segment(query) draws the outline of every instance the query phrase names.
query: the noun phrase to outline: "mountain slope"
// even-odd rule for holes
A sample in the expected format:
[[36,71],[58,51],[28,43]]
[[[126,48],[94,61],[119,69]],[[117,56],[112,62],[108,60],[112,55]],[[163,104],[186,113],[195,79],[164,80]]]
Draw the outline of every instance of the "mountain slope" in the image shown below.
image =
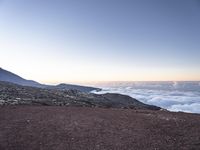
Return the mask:
[[83,86],[68,84],[60,84],[55,86],[51,85],[47,85],[41,84],[35,81],[31,80],[27,80],[13,73],[8,71],[1,68],[0,69],[0,81],[2,81],[14,83],[19,85],[26,86],[42,88],[52,89],[61,90],[66,90],[73,89],[78,90],[82,92],[89,92],[95,90],[101,90],[98,88]]
[[1,82],[0,80],[0,105],[39,105],[60,106],[64,105],[71,106],[82,106],[93,107],[114,108],[124,108],[152,110],[160,110],[160,108],[158,107],[145,104],[135,99],[125,95],[110,93],[97,95],[92,93],[80,92],[76,90],[62,90],[48,89],[32,87],[22,86],[16,84],[5,82]]
[[31,80],[27,80],[13,73],[8,71],[1,68],[0,69],[0,81],[4,81],[13,83],[25,86],[41,87],[43,87],[46,85],[43,85],[35,81]]

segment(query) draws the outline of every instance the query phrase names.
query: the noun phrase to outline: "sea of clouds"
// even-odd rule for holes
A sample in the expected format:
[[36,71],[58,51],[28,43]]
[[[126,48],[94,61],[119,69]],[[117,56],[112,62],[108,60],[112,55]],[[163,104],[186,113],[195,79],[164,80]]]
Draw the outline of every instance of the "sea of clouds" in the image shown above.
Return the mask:
[[173,111],[180,111],[194,113],[200,113],[200,82],[112,82],[108,83],[104,83],[99,86],[104,90],[95,93],[118,93],[125,94],[137,99],[142,102],[153,105],[159,106],[168,110]]

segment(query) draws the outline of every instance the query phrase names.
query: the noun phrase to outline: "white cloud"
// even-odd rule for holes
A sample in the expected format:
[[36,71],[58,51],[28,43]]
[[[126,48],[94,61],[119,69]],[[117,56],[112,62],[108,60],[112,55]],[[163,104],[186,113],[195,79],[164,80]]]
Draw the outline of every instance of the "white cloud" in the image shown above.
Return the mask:
[[105,87],[103,88],[104,90],[97,93],[108,93],[106,92],[115,93],[119,93],[128,95],[141,101],[145,103],[162,107],[171,111],[179,111],[196,113],[200,113],[200,92],[199,83],[197,82],[180,82],[182,83],[176,82],[167,82],[170,84],[164,83],[165,84],[160,84],[156,83],[155,86],[152,83],[145,86],[145,84],[131,84],[131,86],[130,87],[130,82],[126,87],[125,85],[121,86],[117,86],[117,85],[109,87]]
[[171,111],[178,111],[189,112],[196,113],[200,113],[200,103],[194,103],[190,104],[184,104],[180,105],[182,104],[173,105],[168,109]]

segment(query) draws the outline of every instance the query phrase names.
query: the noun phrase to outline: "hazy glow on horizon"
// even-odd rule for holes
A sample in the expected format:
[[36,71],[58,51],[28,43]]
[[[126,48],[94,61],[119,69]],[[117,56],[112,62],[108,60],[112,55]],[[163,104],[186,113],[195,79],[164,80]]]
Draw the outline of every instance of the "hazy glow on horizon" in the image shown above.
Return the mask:
[[97,81],[160,81],[171,80],[175,81],[188,80],[200,80],[200,15],[200,2],[195,0],[188,1],[186,0],[137,0],[133,1],[129,0],[84,0],[65,0],[39,0],[0,0],[0,67],[18,74],[24,78],[31,79],[44,83],[50,83],[69,82],[73,83]]

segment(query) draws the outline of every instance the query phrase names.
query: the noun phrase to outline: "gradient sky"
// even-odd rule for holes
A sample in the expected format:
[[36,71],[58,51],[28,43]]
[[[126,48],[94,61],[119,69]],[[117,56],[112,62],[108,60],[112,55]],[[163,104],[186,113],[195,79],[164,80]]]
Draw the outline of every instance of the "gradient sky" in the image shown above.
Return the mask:
[[136,81],[175,80],[200,80],[200,0],[0,0],[0,67],[18,74],[26,78],[36,80],[43,83],[73,82],[104,81]]

